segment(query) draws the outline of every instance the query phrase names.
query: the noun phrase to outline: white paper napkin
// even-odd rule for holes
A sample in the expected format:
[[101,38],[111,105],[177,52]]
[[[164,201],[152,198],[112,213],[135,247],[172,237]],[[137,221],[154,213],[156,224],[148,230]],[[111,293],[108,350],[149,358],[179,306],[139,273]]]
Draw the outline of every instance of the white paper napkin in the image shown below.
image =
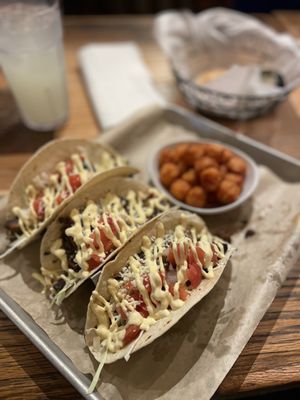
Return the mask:
[[136,45],[130,42],[124,42],[122,43],[90,44],[81,48],[79,52],[79,61],[96,116],[100,125],[105,129],[109,128],[125,120],[135,112],[141,108],[157,104],[163,105],[166,103],[156,90],[152,82],[151,77],[139,51]]
[[278,87],[268,84],[264,81],[262,77],[261,70],[257,65],[249,65],[245,66],[237,65],[232,65],[232,67],[230,68],[221,76],[204,85],[205,87],[219,91],[227,94],[246,95],[259,95],[263,96],[268,95],[276,95],[281,93],[282,89]]

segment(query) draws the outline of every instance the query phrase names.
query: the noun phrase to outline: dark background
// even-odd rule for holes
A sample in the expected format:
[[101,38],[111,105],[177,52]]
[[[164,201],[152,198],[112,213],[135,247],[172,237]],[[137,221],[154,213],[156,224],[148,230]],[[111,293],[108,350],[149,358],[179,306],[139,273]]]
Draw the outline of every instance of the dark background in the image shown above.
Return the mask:
[[83,15],[94,14],[149,14],[172,8],[180,9],[187,8],[196,12],[211,7],[221,6],[228,7],[245,12],[269,12],[275,9],[300,9],[300,0],[223,0],[219,1],[215,0],[61,0],[65,14],[79,14]]

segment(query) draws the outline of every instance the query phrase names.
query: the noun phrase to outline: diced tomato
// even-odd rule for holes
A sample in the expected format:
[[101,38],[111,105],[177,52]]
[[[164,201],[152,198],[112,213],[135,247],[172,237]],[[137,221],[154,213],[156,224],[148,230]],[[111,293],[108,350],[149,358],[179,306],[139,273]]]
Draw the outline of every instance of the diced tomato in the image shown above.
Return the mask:
[[[145,287],[149,295],[151,294],[152,290],[150,279],[149,275],[145,275],[143,278],[143,284]],[[160,270],[159,273],[161,280],[161,285],[163,285],[164,279],[164,275]]]
[[169,283],[168,285],[169,291],[173,297],[174,295],[174,283]]
[[[179,298],[184,301],[185,301],[188,295],[188,294],[185,288],[181,285],[179,285]],[[175,285],[174,283],[170,283],[169,286],[169,291],[172,295],[173,297],[174,295],[174,285]]]
[[107,254],[111,252],[113,250],[114,246],[112,241],[108,238],[106,236],[104,231],[100,229],[100,238],[104,248],[105,253]]
[[114,235],[116,235],[117,231],[117,229],[113,220],[112,217],[107,217],[107,221]]
[[145,287],[149,295],[150,295],[152,290],[151,286],[150,279],[149,275],[145,275],[143,278],[143,284]]
[[188,255],[187,259],[188,263],[196,263],[196,259],[192,250],[190,249],[189,248]]
[[197,265],[197,263],[189,263],[188,265],[187,274],[187,278],[190,282],[191,283],[191,287],[194,289],[198,287],[202,279],[202,275],[200,266]]
[[142,296],[137,288],[138,287],[135,287],[131,281],[127,281],[123,286],[128,292],[129,296],[131,296],[134,300],[139,301],[143,301],[143,300]]
[[89,266],[88,270],[91,271],[100,265],[101,261],[102,261],[100,256],[94,253],[93,253],[90,258],[87,262]]
[[[113,218],[109,216],[107,216],[106,219],[108,224],[111,229],[112,233],[115,235],[117,233],[117,229],[115,224]],[[98,221],[100,225],[104,223],[104,219],[102,216],[101,219],[100,217]]]
[[184,301],[187,299],[188,295],[188,294],[185,288],[181,285],[179,287],[179,298]]
[[140,302],[142,303],[136,306],[136,311],[137,311],[145,318],[147,318],[149,314],[148,310],[147,309],[146,304],[144,302]]
[[56,203],[59,205],[67,198],[69,197],[69,192],[65,190],[62,191],[62,192],[57,195],[56,199]]
[[196,253],[197,251],[198,258],[202,265],[203,267],[205,264],[205,253],[198,245],[196,248]]
[[174,256],[172,247],[170,247],[168,251],[167,258],[168,262],[173,266],[175,267],[176,265],[175,258]]
[[90,237],[93,241],[93,247],[97,250],[99,250],[100,246],[99,248],[99,244],[97,240],[97,236],[95,231],[93,231],[90,235]]
[[43,201],[43,194],[38,194],[40,195],[37,195],[33,202],[33,207],[35,212],[37,216],[40,221],[44,220],[45,214],[44,206]]
[[[105,253],[108,254],[113,250],[115,246],[114,245],[112,241],[106,236],[104,229],[103,230],[100,226],[99,229],[100,235],[100,239],[103,245]],[[113,234],[116,235],[117,231],[117,229],[113,220],[111,217],[107,217],[107,221],[110,227]],[[93,239],[93,245],[95,249],[99,249],[100,247],[98,242],[96,232],[91,232],[93,233],[89,236]],[[101,217],[98,221],[99,224],[103,224],[103,218]]]
[[131,291],[134,287],[131,281],[128,281],[124,283],[123,286],[130,294]]
[[138,336],[140,332],[141,331],[139,326],[135,325],[128,325],[126,328],[126,330],[125,335],[123,340],[124,346],[128,345],[131,342],[138,337]]
[[116,309],[116,310],[121,317],[122,320],[125,321],[127,320],[127,316],[125,312],[124,311],[121,306],[117,306]]
[[69,181],[73,191],[74,192],[81,186],[81,182],[80,175],[78,174],[71,174],[73,175],[69,175]]
[[65,167],[67,175],[69,175],[73,172],[74,166],[74,164],[72,160],[70,159],[68,159],[65,163]]
[[100,229],[99,228],[100,234],[100,239],[98,239],[98,236],[94,230],[90,235],[90,237],[93,241],[93,246],[97,251],[100,248],[98,240],[99,240],[102,242],[105,253],[108,254],[113,250],[114,246],[111,240],[107,238],[104,231]]
[[[181,244],[177,243],[176,253],[177,257],[184,258],[186,258],[188,253],[186,244],[184,244],[184,246],[183,250],[182,250],[180,245]],[[174,254],[174,250],[171,245],[168,251],[167,258],[170,264],[174,267],[176,266],[176,258]],[[183,251],[184,255],[180,253]]]
[[134,300],[138,301],[142,301],[143,299],[143,298],[138,289],[139,288],[133,287],[129,293],[129,294]]
[[[202,266],[205,264],[205,252],[198,246],[196,246],[196,252],[199,260]],[[189,248],[188,255],[187,259],[188,263],[197,263],[197,260],[195,256],[194,255],[193,251],[190,249]]]

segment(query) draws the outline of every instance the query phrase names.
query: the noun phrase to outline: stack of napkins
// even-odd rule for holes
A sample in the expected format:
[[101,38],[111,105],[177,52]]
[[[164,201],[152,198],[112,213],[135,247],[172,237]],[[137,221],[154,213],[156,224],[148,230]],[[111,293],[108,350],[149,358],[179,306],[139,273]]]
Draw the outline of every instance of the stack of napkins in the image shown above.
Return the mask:
[[157,104],[163,105],[164,101],[158,93],[153,85],[151,77],[144,63],[138,48],[135,44],[128,42],[122,43],[100,44],[91,44],[82,48],[79,53],[79,61],[96,116],[103,128],[109,128],[125,120],[141,108]]

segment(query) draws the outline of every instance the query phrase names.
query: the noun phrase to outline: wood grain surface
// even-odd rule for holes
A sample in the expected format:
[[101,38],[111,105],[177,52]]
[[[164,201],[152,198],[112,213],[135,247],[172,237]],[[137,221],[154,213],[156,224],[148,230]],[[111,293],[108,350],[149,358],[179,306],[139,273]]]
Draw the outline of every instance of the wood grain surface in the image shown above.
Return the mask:
[[[173,103],[187,107],[176,87],[168,63],[155,43],[152,36],[152,17],[67,17],[64,22],[65,26],[65,48],[70,104],[70,117],[66,125],[57,131],[44,133],[34,132],[23,126],[14,102],[3,78],[0,73],[0,193],[7,190],[19,169],[35,150],[50,139],[56,137],[80,137],[91,138],[96,136],[100,129],[97,125],[85,91],[78,67],[76,53],[81,46],[90,42],[121,41],[132,40],[138,43],[159,91]],[[216,393],[221,397],[254,394],[256,398],[261,391],[274,390],[300,384],[300,292],[299,263],[291,271],[288,278],[242,353]],[[0,399],[77,399],[81,398],[69,384],[14,325],[0,312]],[[295,157],[300,158],[300,87],[290,95],[287,100],[270,113],[254,120],[234,122],[218,119],[223,124]],[[279,31],[286,31],[300,38],[300,13],[279,11],[269,15],[258,16]]]

